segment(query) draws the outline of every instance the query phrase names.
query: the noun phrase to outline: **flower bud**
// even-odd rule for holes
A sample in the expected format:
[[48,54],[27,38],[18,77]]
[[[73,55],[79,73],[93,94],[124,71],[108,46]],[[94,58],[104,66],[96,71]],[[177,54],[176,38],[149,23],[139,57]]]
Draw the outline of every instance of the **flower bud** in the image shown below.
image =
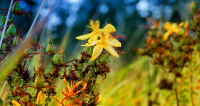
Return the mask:
[[21,106],[19,103],[14,100],[12,100],[12,105],[15,106]]
[[7,30],[7,34],[9,35],[13,35],[13,37],[16,33],[16,28],[14,24],[11,24]]
[[42,93],[42,91],[40,91],[37,97],[36,102],[37,105],[41,104],[41,103],[44,99],[44,97]]
[[78,78],[75,72],[73,70],[70,75],[70,80],[78,80]]
[[12,13],[14,13],[18,14],[22,11],[21,10],[18,0],[17,3],[16,1],[12,8]]
[[6,16],[2,15],[1,22],[3,24],[4,24],[6,20]]
[[63,59],[61,54],[60,53],[56,53],[58,54],[55,54],[52,60],[53,60],[53,64],[61,65],[63,63]]
[[95,64],[95,60],[92,60],[90,57],[89,61],[89,65],[93,66]]
[[30,79],[30,72],[27,70],[23,70],[23,72],[21,74],[22,79],[27,80],[25,79]]
[[100,61],[105,64],[107,64],[109,60],[108,57],[109,59],[109,55],[108,54],[104,54],[104,55],[100,57]]
[[40,75],[38,75],[35,80],[34,85],[36,87],[41,87],[39,88],[43,87],[44,80],[42,76],[40,77],[38,76]]
[[48,44],[46,49],[46,53],[54,53],[55,52],[54,49],[53,44]]
[[16,35],[13,41],[13,46],[16,46],[19,42],[18,43],[19,37],[17,36]]

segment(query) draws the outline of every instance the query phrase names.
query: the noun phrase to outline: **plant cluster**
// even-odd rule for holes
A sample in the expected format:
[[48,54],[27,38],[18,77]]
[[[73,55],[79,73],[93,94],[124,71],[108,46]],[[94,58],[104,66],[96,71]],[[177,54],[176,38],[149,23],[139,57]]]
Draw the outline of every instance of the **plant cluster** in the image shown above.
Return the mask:
[[[112,24],[108,24],[102,29],[100,29],[100,21],[96,21],[90,20],[90,26],[88,26],[92,31],[91,33],[77,37],[77,39],[84,40],[89,39],[86,44],[81,46],[90,46],[85,50],[81,51],[80,58],[76,58],[70,61],[65,62],[63,46],[57,51],[50,38],[49,37],[49,42],[46,47],[41,46],[38,41],[33,41],[30,47],[26,49],[23,53],[23,58],[14,67],[5,80],[9,86],[9,94],[6,101],[3,105],[10,106],[8,105],[19,106],[48,106],[49,102],[53,99],[60,105],[65,106],[70,106],[81,105],[86,106],[97,105],[99,102],[99,94],[100,94],[97,90],[97,84],[96,82],[99,75],[106,79],[106,74],[110,72],[109,66],[108,66],[110,54],[114,55],[115,57],[119,57],[119,53],[124,53],[119,51],[118,51],[116,47],[121,47],[121,43],[115,38],[121,37],[117,35],[112,36],[116,29]],[[12,7],[12,11],[13,15],[12,19],[8,21],[5,36],[3,40],[2,46],[0,50],[0,62],[6,61],[8,55],[10,55],[17,48],[19,44],[23,42],[23,31],[18,27],[14,24],[14,20],[15,16],[25,13],[30,17],[29,13],[21,10],[19,3],[17,0]],[[57,87],[55,83],[58,80],[64,80],[61,83],[65,84],[65,89],[62,93],[64,97],[60,100],[55,97],[57,93],[56,89]],[[37,67],[30,68],[31,63],[35,57],[39,58],[39,66]],[[3,30],[6,19],[5,13],[2,15],[0,28]],[[43,63],[49,59],[50,61],[47,66]],[[46,53],[40,53],[42,48]],[[1,9],[4,13],[8,9]],[[47,55],[48,57],[44,59],[43,55]],[[5,65],[0,67],[6,67]],[[106,50],[104,52],[103,48]],[[105,52],[108,51],[109,53]]]
[[[199,46],[200,40],[200,8],[196,8],[195,3],[192,1],[189,8],[191,16],[190,20],[186,20],[185,22],[178,23],[164,22],[163,24],[162,19],[158,22],[154,17],[151,19],[147,18],[147,21],[153,26],[143,26],[149,29],[148,33],[146,35],[146,45],[142,48],[136,48],[136,50],[141,56],[145,55],[151,57],[151,62],[155,67],[159,67],[163,72],[163,73],[157,86],[160,90],[175,91],[168,97],[166,97],[165,101],[169,101],[171,96],[176,102],[177,106],[185,104],[191,103],[192,106],[197,105],[194,100],[195,100],[194,93],[195,95],[194,82],[194,75],[198,73],[199,65],[198,61],[199,56],[200,44]],[[149,99],[149,106],[155,105],[159,105],[163,104],[158,101],[158,99],[153,100]],[[190,92],[191,97],[184,96],[186,92]],[[153,92],[149,92],[149,97],[150,99]],[[156,93],[157,97],[154,98],[159,98],[158,93]]]

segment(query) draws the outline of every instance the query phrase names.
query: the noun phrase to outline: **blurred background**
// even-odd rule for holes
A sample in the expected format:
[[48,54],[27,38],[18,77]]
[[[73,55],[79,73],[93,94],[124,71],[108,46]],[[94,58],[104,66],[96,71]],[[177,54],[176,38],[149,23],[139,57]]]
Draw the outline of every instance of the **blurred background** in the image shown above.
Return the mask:
[[[192,0],[63,0],[59,6],[49,19],[47,24],[41,33],[42,36],[37,38],[44,46],[48,44],[48,40],[49,40],[47,36],[52,37],[53,44],[59,46],[62,40],[65,35],[68,37],[65,55],[67,61],[74,58],[70,58],[75,56],[83,49],[80,45],[86,42],[84,41],[80,41],[74,38],[76,37],[90,32],[90,29],[85,25],[89,25],[89,20],[93,19],[94,20],[100,19],[100,27],[103,28],[106,24],[106,22],[110,23],[115,26],[116,30],[115,34],[124,36],[124,38],[118,40],[122,43],[122,47],[118,49],[126,54],[120,54],[119,60],[112,56],[110,65],[112,69],[111,68],[111,73],[107,74],[107,78],[105,80],[101,80],[98,82],[104,82],[99,84],[100,100],[102,100],[99,105],[125,105],[142,105],[146,103],[140,101],[147,101],[147,95],[148,91],[153,89],[142,85],[150,83],[143,78],[149,78],[147,74],[151,68],[148,58],[138,59],[135,58],[136,54],[133,48],[144,45],[146,29],[139,26],[144,25],[150,25],[146,20],[147,17],[150,18],[154,17],[159,20],[162,16],[163,21],[180,22],[190,18],[189,16],[188,7],[191,1]],[[26,35],[41,5],[44,0],[19,0],[22,11],[28,11],[32,18],[28,18],[26,14],[24,14],[15,18],[14,23],[22,29]],[[46,0],[46,1],[41,11],[36,23],[40,22],[40,19],[48,12],[50,7],[55,5],[53,4],[58,0]],[[0,0],[0,8],[8,8],[11,0]],[[196,5],[200,4],[200,0],[194,0]],[[47,40],[41,40],[41,37],[44,37],[42,38]]]

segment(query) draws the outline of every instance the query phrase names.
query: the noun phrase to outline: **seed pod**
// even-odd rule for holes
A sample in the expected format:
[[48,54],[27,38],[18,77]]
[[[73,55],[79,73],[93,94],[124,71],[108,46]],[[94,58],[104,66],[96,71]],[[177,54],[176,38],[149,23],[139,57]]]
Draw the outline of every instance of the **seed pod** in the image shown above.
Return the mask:
[[78,80],[78,78],[75,72],[73,70],[70,75],[70,79],[71,81],[74,80]]
[[2,15],[1,22],[3,24],[4,24],[6,20],[6,16]]
[[16,33],[16,28],[14,24],[11,24],[7,30],[7,34],[9,35],[13,35],[13,37]]
[[22,79],[27,80],[25,79],[30,79],[30,72],[27,70],[23,70],[23,72],[21,74]]
[[42,88],[43,86],[44,80],[42,76],[40,77],[38,76],[40,75],[38,75],[35,80],[34,85],[35,87],[39,87]]
[[55,52],[54,49],[53,44],[48,44],[46,49],[46,53],[54,53]]
[[17,3],[16,1],[12,8],[12,13],[13,13],[16,14],[14,13],[18,14],[22,11],[21,10],[18,0]]

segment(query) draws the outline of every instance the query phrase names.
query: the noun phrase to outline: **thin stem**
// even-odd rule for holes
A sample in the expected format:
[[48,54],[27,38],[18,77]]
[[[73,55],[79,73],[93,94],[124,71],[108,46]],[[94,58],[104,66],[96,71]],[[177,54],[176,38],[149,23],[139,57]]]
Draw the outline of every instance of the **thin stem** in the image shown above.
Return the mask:
[[191,106],[195,106],[194,105],[193,92],[193,86],[192,81],[193,77],[192,74],[192,70],[190,66],[190,84],[191,96]]
[[3,92],[7,83],[7,82],[8,81],[4,82],[4,84],[0,94],[0,99],[1,97]]
[[4,35],[7,25],[8,19],[9,21],[9,16],[11,11],[12,5],[14,0],[11,0],[11,1],[8,13],[6,18],[6,22],[5,22],[3,31],[1,35],[0,45],[0,49],[3,41]]
[[[179,106],[178,93],[177,87],[175,86],[175,92],[177,104],[177,106]],[[177,83],[176,79],[176,75],[175,74],[174,83],[175,84]]]
[[28,37],[30,32],[31,32],[32,29],[37,19],[42,8],[46,0],[44,0],[36,16],[31,26],[31,28],[30,28],[26,37]]

